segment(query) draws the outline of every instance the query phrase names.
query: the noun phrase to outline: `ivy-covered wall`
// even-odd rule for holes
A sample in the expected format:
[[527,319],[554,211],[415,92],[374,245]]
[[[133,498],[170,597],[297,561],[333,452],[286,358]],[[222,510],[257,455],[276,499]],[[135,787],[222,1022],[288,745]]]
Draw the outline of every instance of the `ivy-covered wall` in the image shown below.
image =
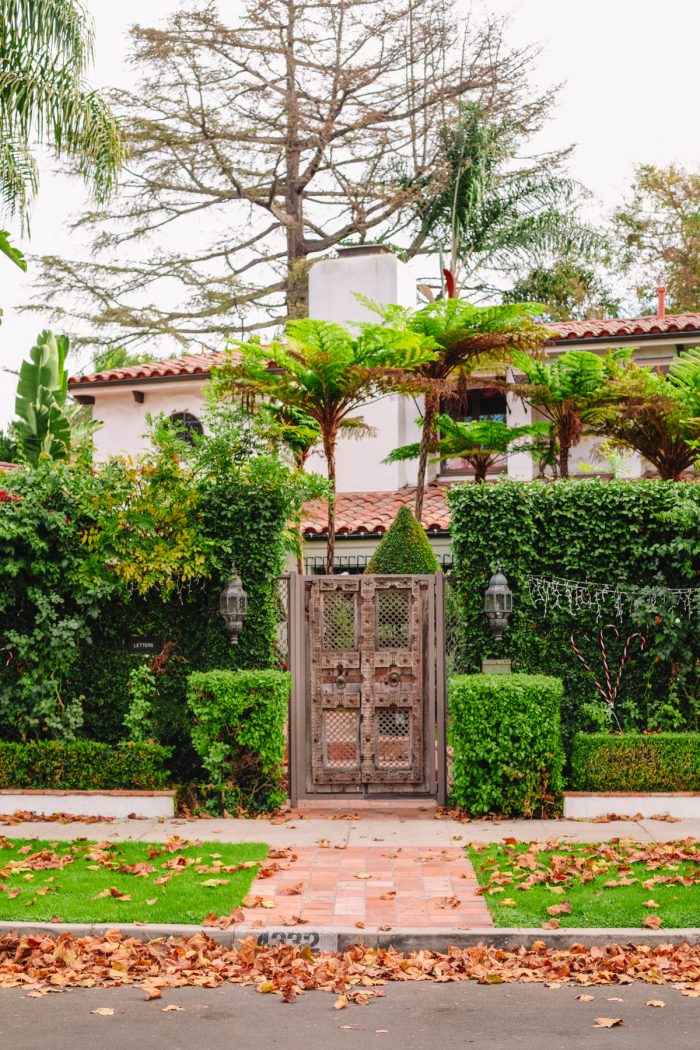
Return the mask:
[[[660,600],[655,588],[693,587],[700,584],[700,486],[690,483],[647,481],[601,481],[595,479],[526,484],[512,481],[456,487],[449,494],[452,539],[456,563],[454,577],[460,613],[459,671],[477,672],[484,656],[511,656],[514,671],[554,675],[563,679],[562,731],[568,748],[574,732],[607,728],[605,704],[598,698],[593,681],[573,652],[570,639],[573,631],[589,666],[603,676],[598,638],[601,626],[611,621],[619,627],[621,641],[607,640],[611,674],[616,675],[624,640],[633,631],[642,631],[648,640],[645,654],[633,649],[623,674],[617,708],[623,729],[700,729],[700,610],[693,615]],[[639,588],[633,614],[627,611],[620,622],[611,613],[599,621],[591,610],[571,614],[567,606],[545,609],[534,602],[527,583],[527,574]],[[484,591],[496,567],[505,573],[514,594],[512,620],[501,644],[492,640],[483,610]]]
[[[94,467],[89,463],[57,464],[46,461],[11,476],[0,501],[0,741],[88,739],[113,743],[129,735],[123,720],[130,706],[129,673],[145,657],[129,655],[130,636],[155,636],[165,641],[163,652],[149,661],[157,689],[148,725],[159,742],[172,748],[171,771],[180,782],[199,778],[202,769],[191,743],[192,717],[186,702],[186,681],[191,672],[218,669],[270,668],[276,665],[275,641],[279,610],[278,581],[288,551],[288,523],[318,487],[271,455],[255,454],[237,461],[231,440],[213,435],[188,454],[172,433],[156,427],[153,452],[136,463],[116,461]],[[219,592],[234,572],[240,575],[248,598],[248,612],[237,646],[230,646],[219,611]]]

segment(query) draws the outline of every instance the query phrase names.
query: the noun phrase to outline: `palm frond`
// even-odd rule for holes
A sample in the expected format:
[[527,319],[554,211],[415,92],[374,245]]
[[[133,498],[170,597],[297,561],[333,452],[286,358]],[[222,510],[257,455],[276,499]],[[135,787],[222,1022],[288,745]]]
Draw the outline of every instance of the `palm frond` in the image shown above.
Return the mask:
[[126,157],[126,144],[121,126],[105,101],[95,92],[85,88],[82,74],[92,54],[93,38],[92,24],[80,0],[0,0],[0,197],[9,213],[18,213],[25,222],[31,200],[37,189],[37,171],[31,148],[36,143],[47,146],[57,154],[76,158],[78,171],[98,202],[103,202],[112,192]]

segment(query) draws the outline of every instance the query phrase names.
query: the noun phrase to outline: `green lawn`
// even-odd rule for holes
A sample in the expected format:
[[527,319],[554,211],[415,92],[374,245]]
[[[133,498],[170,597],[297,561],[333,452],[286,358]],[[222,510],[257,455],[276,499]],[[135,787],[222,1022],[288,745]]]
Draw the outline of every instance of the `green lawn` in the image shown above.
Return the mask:
[[55,917],[65,922],[131,922],[200,924],[207,914],[227,915],[244,900],[257,871],[256,861],[264,860],[268,851],[267,845],[204,843],[192,846],[176,838],[165,844],[129,842],[48,841],[0,838],[0,920],[47,921]]
[[[561,927],[644,927],[644,920],[656,915],[661,920],[660,929],[700,926],[700,845],[695,841],[687,840],[679,843],[640,843],[620,842],[573,845],[556,843],[538,844],[512,843],[496,845],[471,844],[468,851],[495,925],[505,927],[539,927],[554,920]],[[547,908],[562,905],[561,913],[552,915]]]

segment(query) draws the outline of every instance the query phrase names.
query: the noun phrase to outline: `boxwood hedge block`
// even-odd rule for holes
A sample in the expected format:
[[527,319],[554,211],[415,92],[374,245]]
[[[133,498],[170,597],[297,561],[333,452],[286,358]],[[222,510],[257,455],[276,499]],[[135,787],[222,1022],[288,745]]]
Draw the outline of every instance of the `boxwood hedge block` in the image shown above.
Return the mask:
[[449,682],[450,738],[453,749],[453,795],[457,804],[474,814],[499,813],[509,816],[531,816],[558,806],[561,793],[564,757],[560,733],[560,711],[563,693],[562,681],[554,677],[520,674],[505,675],[461,675],[452,677]]
[[700,791],[700,733],[665,733],[651,734],[631,733],[620,735],[579,733],[575,736],[571,765],[571,790],[592,792],[621,791],[656,792],[669,791]]
[[270,670],[242,671],[214,670],[207,672],[195,672],[189,676],[187,701],[195,723],[192,732],[192,743],[209,777],[214,801],[223,812],[267,811],[276,809],[287,797],[283,784],[285,743],[284,730],[291,687],[291,676],[285,672]]
[[440,571],[440,566],[426,533],[408,505],[404,505],[399,510],[394,520],[376,550],[365,570],[366,574],[434,574]]
[[89,790],[158,790],[168,786],[170,779],[166,764],[170,755],[170,749],[154,744],[137,744],[126,742],[115,745],[83,740],[69,743],[54,741],[24,742],[0,742],[0,789]]

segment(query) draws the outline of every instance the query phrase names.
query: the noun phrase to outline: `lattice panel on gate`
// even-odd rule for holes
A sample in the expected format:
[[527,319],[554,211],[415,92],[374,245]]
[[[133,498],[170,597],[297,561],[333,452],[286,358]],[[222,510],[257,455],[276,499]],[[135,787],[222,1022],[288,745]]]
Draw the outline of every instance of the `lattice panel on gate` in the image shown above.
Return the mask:
[[322,731],[323,763],[328,770],[348,770],[357,769],[360,764],[360,741],[359,730],[360,724],[359,711],[335,709],[323,711]]
[[378,589],[376,597],[376,646],[378,650],[399,649],[411,649],[411,592],[405,588]]
[[352,592],[332,591],[323,594],[322,601],[323,636],[323,646],[324,650],[341,651],[347,651],[355,648],[357,644],[356,594]]
[[375,710],[375,746],[376,766],[381,769],[409,769],[412,764],[412,719],[410,710],[380,709]]

